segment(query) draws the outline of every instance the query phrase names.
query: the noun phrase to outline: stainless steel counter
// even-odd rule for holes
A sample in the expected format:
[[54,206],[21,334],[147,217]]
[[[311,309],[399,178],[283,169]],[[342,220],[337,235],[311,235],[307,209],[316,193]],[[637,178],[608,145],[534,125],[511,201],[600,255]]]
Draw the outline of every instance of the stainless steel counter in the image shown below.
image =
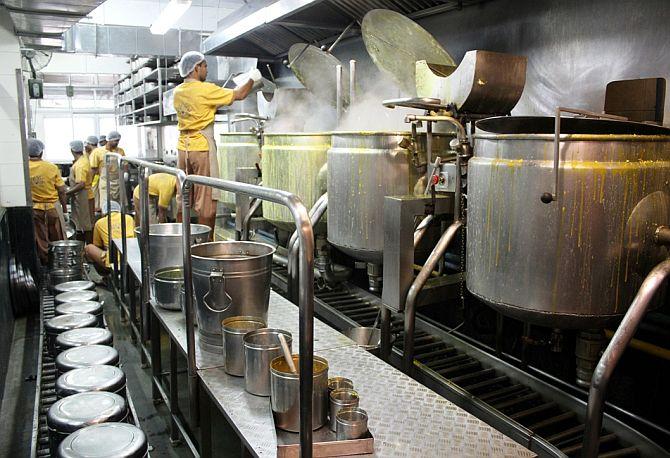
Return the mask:
[[[319,320],[314,320],[315,353],[329,360],[329,376],[343,376],[352,379],[361,396],[361,407],[368,411],[370,429],[375,438],[375,456],[391,457],[424,456],[488,456],[531,457],[535,454],[376,357],[356,346],[354,342]],[[213,405],[222,413],[251,452],[257,456],[276,456],[277,441],[268,398],[251,395],[244,390],[244,378],[229,376],[223,369],[223,357],[197,349],[198,376]],[[293,350],[297,353],[298,331],[298,308],[275,292],[271,292],[268,325],[292,332],[295,344]],[[182,312],[164,310],[154,305],[152,310],[170,336],[186,354],[186,336]]]
[[[137,238],[128,238],[126,243],[128,251],[126,257],[128,266],[129,266],[138,284],[141,285],[142,281],[141,262],[141,258],[138,240]],[[123,252],[121,239],[113,239],[114,244],[119,253]]]

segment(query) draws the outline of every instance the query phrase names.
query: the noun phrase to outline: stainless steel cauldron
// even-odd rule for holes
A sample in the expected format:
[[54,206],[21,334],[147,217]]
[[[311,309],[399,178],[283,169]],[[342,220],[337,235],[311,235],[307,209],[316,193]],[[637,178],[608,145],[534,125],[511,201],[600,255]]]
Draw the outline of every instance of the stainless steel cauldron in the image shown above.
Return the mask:
[[252,316],[261,318],[267,322],[272,264],[272,256],[275,250],[272,246],[254,242],[227,241],[206,243],[193,246],[191,250],[192,260],[193,283],[196,299],[196,313],[201,347],[207,351],[222,353],[222,338],[221,323],[224,318],[235,316]]
[[[218,159],[220,170],[220,177],[225,180],[236,181],[236,169],[240,167],[251,167],[260,162],[261,150],[259,143],[258,136],[252,133],[237,133],[232,132],[221,134],[218,144]],[[221,191],[221,199],[219,200],[224,206],[230,210],[234,210],[236,203],[235,194],[225,191]]]
[[475,137],[475,154],[468,166],[467,285],[471,292],[498,310],[518,319],[551,327],[578,328],[593,328],[625,313],[640,284],[651,268],[667,255],[667,250],[654,244],[654,231],[659,224],[670,224],[670,130],[654,126],[627,122],[563,118],[560,146],[559,188],[556,201],[545,204],[540,199],[543,193],[552,192],[553,180],[554,118],[532,118],[506,117],[479,121],[478,128],[484,131]]

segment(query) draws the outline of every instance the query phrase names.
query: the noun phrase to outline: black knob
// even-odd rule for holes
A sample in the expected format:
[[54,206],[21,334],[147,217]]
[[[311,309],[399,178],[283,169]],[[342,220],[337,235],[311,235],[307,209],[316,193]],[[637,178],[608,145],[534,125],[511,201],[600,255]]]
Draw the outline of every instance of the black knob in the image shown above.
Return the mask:
[[552,193],[546,192],[541,195],[541,201],[546,204],[547,204],[551,203],[554,199]]

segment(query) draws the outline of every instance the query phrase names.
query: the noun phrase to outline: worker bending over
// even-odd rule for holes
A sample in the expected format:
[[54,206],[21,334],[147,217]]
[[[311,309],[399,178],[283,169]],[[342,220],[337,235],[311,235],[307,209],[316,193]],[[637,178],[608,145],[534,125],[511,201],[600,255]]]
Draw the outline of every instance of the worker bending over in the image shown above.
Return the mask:
[[63,209],[67,208],[66,188],[57,166],[42,159],[44,144],[39,140],[30,138],[27,143],[29,158],[29,168],[30,186],[33,205],[33,222],[34,222],[37,251],[40,260],[43,265],[47,265],[49,242],[65,239],[56,206],[56,202],[60,201]]
[[[149,205],[149,224],[163,223],[167,222],[167,210],[170,203],[177,191],[177,177],[167,173],[156,173],[149,176],[148,181]],[[141,208],[140,185],[135,188],[133,195],[135,214],[135,225],[139,226],[140,222]]]
[[[95,212],[98,207],[99,209],[98,196],[98,182],[99,176],[94,176],[91,168],[91,193],[89,193],[89,205],[90,207],[91,221],[95,223]],[[89,160],[90,165],[91,155],[98,146],[98,139],[95,135],[90,135],[84,142],[85,154]],[[92,193],[93,197],[91,199],[90,196]]]
[[[233,90],[221,87],[205,81],[207,76],[207,63],[203,54],[195,51],[184,53],[179,63],[179,73],[186,80],[174,90],[174,107],[177,113],[179,134],[178,147],[178,167],[187,174],[194,174],[217,178],[219,177],[219,169],[213,125],[216,111],[219,107],[230,105],[235,101],[246,99],[254,84],[262,78],[257,70],[250,72],[250,78],[242,85]],[[217,202],[220,194],[219,190],[206,186],[194,185],[192,193],[193,208],[198,215],[199,223],[209,225],[214,233]]]
[[[118,202],[112,200],[110,205],[111,209],[108,215],[106,201],[102,202],[102,213],[107,215],[98,220],[95,224],[93,232],[93,242],[85,246],[85,251],[87,259],[94,262],[100,273],[106,273],[110,271],[111,262],[108,255],[110,243],[110,237],[108,229],[108,219],[111,219],[111,239],[118,239],[122,237],[120,206]],[[132,238],[136,237],[134,231],[135,227],[132,216],[125,214],[126,238]]]
[[116,131],[112,131],[106,136],[107,140],[104,147],[99,147],[92,152],[90,160],[93,176],[99,176],[98,183],[98,198],[100,202],[106,202],[107,198],[107,185],[110,188],[111,200],[120,201],[120,184],[117,165],[114,163],[110,164],[109,177],[107,176],[106,157],[107,153],[116,153],[124,157],[126,152],[118,146],[122,136]]
[[91,217],[89,203],[89,198],[92,199],[91,180],[91,171],[89,160],[84,153],[84,143],[79,140],[75,140],[70,143],[70,149],[74,159],[74,162],[70,169],[69,184],[69,188],[66,194],[71,200],[71,221],[74,223],[76,231],[83,234],[83,238],[86,242],[90,243],[92,239],[92,233],[93,223]]

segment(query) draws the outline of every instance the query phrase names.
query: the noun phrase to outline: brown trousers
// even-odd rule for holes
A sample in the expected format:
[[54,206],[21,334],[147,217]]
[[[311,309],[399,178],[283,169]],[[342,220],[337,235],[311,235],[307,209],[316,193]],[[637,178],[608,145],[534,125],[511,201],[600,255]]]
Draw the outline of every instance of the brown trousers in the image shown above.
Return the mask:
[[43,265],[46,265],[48,261],[48,254],[49,242],[60,240],[64,240],[57,211],[55,209],[43,210],[39,210],[33,209],[33,218],[35,229],[36,242],[38,255]]
[[[192,174],[206,176],[213,176],[210,172],[210,160],[208,151],[187,151],[178,150],[178,168],[182,170],[187,174]],[[202,218],[213,219],[216,215],[217,205],[217,201],[213,199],[213,190],[210,186],[193,185],[191,193],[191,202],[193,210]]]

